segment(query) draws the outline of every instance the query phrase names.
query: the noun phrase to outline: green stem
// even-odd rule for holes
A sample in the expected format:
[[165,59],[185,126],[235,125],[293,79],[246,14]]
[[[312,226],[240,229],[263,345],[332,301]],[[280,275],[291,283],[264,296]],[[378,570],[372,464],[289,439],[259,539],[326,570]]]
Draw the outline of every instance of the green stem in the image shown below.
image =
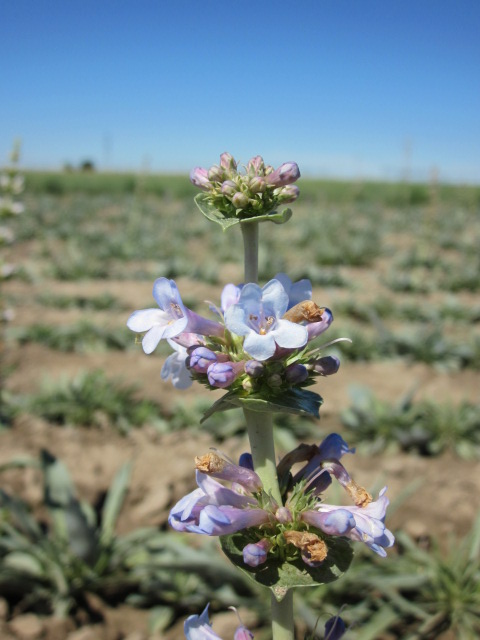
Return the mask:
[[278,602],[273,594],[271,595],[272,618],[272,640],[294,640],[295,636],[294,626],[293,603],[293,590],[289,589],[282,600]]
[[254,282],[252,283],[257,283],[258,279],[258,258],[259,236],[259,223],[257,222],[240,223],[242,231],[244,243],[244,265],[245,283]]
[[[282,505],[276,467],[276,459],[273,434],[273,417],[271,413],[254,411],[244,408],[244,412],[254,467],[262,482],[265,492],[273,497],[278,504]],[[271,598],[272,614],[272,640],[294,640],[293,593],[290,589],[279,604],[273,593]],[[244,265],[245,283],[258,283],[259,222],[250,222],[241,224],[244,243]]]
[[273,436],[273,422],[271,413],[261,412],[245,409],[244,412],[255,472],[260,476],[265,492],[273,497],[280,506],[282,503],[276,468],[276,460]]

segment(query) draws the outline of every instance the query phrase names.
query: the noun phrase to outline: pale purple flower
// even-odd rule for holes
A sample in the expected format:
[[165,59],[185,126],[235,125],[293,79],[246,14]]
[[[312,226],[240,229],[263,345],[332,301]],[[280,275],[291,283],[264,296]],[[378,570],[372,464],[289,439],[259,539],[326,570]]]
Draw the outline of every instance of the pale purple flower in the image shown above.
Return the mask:
[[203,456],[195,458],[196,466],[199,471],[207,473],[211,477],[234,483],[234,486],[241,490],[243,489],[251,493],[255,493],[261,491],[263,486],[259,476],[253,469],[243,464],[236,464],[229,458],[225,455],[212,449],[212,452],[208,453]]
[[274,355],[277,345],[282,348],[295,349],[302,347],[307,343],[308,335],[306,327],[282,319],[288,307],[288,296],[279,280],[273,279],[262,288],[253,283],[246,284],[242,289],[238,303],[229,307],[225,314],[225,322],[228,329],[234,334],[245,337],[243,348],[254,359],[263,361],[268,359]]
[[385,496],[386,486],[380,492],[378,500],[371,502],[366,506],[339,506],[320,503],[315,510],[306,511],[302,513],[302,520],[324,531],[330,535],[341,535],[356,541],[363,542],[376,553],[382,557],[386,556],[385,548],[391,547],[394,543],[394,536],[386,527],[384,523],[387,508],[389,501]]
[[231,283],[224,286],[222,291],[221,298],[221,309],[224,314],[231,305],[238,303],[240,297],[242,286],[237,286]]
[[293,485],[303,480],[307,482],[308,489],[315,492],[318,495],[327,489],[332,482],[330,472],[320,466],[327,461],[338,461],[341,457],[347,453],[355,453],[355,448],[351,449],[342,437],[339,434],[333,433],[327,436],[319,445],[311,445],[301,444],[295,449],[284,456],[277,467],[279,477],[284,477],[287,472],[296,464],[302,462],[307,463],[293,476],[291,484]]
[[185,389],[190,387],[193,381],[185,363],[187,356],[187,349],[170,339],[169,343],[175,351],[167,358],[161,370],[161,378],[164,380],[171,378],[173,386],[178,389]]
[[327,330],[330,325],[333,321],[333,315],[330,309],[325,308],[322,315],[322,319],[318,322],[307,323],[306,327],[308,332],[308,341],[312,340],[320,335]]
[[300,171],[298,165],[294,162],[287,162],[284,163],[272,173],[271,173],[266,177],[266,181],[273,186],[278,187],[288,185],[296,181],[300,176]]
[[[178,531],[202,534],[214,536],[230,534],[252,526],[258,526],[269,521],[270,515],[267,511],[260,507],[255,497],[225,487],[205,473],[197,471],[196,476],[198,488],[183,498],[171,509],[168,521],[171,527]],[[240,475],[237,480],[237,485],[242,486],[242,478]]]

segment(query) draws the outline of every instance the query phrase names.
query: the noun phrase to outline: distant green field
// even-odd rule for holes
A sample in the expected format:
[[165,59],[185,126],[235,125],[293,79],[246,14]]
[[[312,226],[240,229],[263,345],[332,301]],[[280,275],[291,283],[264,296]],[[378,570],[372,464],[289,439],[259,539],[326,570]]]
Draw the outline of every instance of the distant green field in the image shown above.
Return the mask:
[[[303,202],[311,201],[329,203],[372,203],[397,207],[423,205],[436,202],[453,203],[463,206],[478,206],[480,202],[480,186],[462,185],[409,183],[401,182],[353,181],[310,179],[303,178],[299,182]],[[95,172],[31,172],[26,172],[27,188],[32,194],[46,193],[56,195],[72,193],[99,194],[115,194],[140,192],[175,198],[191,198],[199,192],[190,182],[187,175],[173,175]]]

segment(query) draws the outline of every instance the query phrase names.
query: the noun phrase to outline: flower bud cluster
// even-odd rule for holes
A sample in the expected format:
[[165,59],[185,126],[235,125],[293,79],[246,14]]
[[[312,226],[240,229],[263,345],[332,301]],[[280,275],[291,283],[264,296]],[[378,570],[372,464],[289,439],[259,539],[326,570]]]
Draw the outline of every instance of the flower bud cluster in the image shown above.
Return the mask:
[[215,322],[198,315],[184,305],[174,281],[160,278],[154,284],[153,294],[160,308],[137,311],[129,318],[127,325],[134,331],[145,334],[142,341],[144,351],[148,354],[154,350],[161,339],[166,339],[175,351],[167,360],[162,370],[162,379],[171,378],[176,388],[186,388],[195,379],[210,388],[226,388],[244,397],[251,394],[267,399],[277,396],[294,387],[301,387],[312,384],[316,377],[336,374],[340,361],[334,356],[324,356],[310,346],[310,342],[327,330],[334,317],[329,309],[320,307],[311,301],[312,289],[308,279],[293,283],[284,273],[278,275],[262,288],[254,283],[238,286],[230,284],[224,288],[221,298],[221,308],[213,308],[218,318]]
[[[373,501],[371,495],[351,478],[340,459],[345,453],[354,453],[339,434],[330,434],[318,446],[302,444],[284,457],[277,468],[282,488],[282,504],[278,503],[264,491],[261,480],[252,468],[250,456],[244,454],[238,465],[215,451],[195,459],[198,488],[180,500],[172,509],[169,516],[169,523],[176,531],[218,536],[241,532],[244,536],[243,563],[255,567],[267,562],[269,558],[292,561],[301,558],[306,565],[316,567],[326,561],[335,537],[344,537],[364,543],[373,551],[384,558],[385,549],[393,545],[394,537],[384,524],[388,500],[385,496],[386,488],[382,489],[377,500]],[[354,506],[338,506],[325,503],[322,495],[332,482],[332,478],[336,479],[354,502]],[[218,481],[231,483],[229,489]],[[294,464],[298,471],[293,472]]]
[[227,217],[235,217],[244,219],[267,214],[275,210],[277,206],[295,201],[299,195],[299,189],[293,184],[300,176],[298,165],[294,162],[283,163],[279,168],[275,169],[270,165],[265,165],[261,156],[254,157],[239,172],[237,163],[230,153],[222,153],[219,164],[213,165],[208,169],[196,167],[190,172],[190,180],[197,187],[204,191],[207,202]]

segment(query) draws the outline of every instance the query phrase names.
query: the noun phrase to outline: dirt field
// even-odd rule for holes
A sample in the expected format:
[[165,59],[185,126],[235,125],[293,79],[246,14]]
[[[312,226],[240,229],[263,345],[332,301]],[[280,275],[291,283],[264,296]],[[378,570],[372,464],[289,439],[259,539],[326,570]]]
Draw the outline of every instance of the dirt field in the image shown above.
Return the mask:
[[[137,384],[140,396],[157,401],[168,416],[181,404],[192,405],[197,397],[216,399],[224,392],[209,392],[197,386],[181,393],[159,378],[164,355],[145,356],[139,347],[116,351],[104,349],[62,352],[32,341],[21,345],[15,338],[15,330],[40,323],[55,327],[69,327],[82,320],[120,331],[131,311],[151,305],[151,281],[125,278],[62,280],[49,277],[42,268],[53,258],[49,251],[62,251],[62,245],[33,238],[21,242],[9,250],[9,258],[35,275],[27,280],[11,279],[2,285],[7,304],[14,312],[14,318],[9,324],[5,355],[7,377],[4,385],[13,395],[24,396],[38,391],[46,380],[54,381],[101,368],[110,377]],[[0,434],[0,465],[20,456],[37,457],[44,447],[67,464],[81,497],[91,503],[99,502],[123,461],[133,460],[133,476],[118,527],[119,534],[150,525],[164,528],[169,507],[194,486],[193,457],[206,452],[213,442],[198,423],[185,430],[162,434],[148,424],[123,436],[107,424],[97,429],[53,425],[35,415],[20,413],[13,426]],[[374,491],[387,484],[393,510],[386,517],[390,530],[402,529],[418,540],[433,534],[440,542],[453,534],[463,537],[469,530],[480,508],[480,461],[463,460],[450,451],[434,458],[396,452],[374,456],[352,455],[345,464],[359,483]],[[417,400],[427,398],[439,403],[478,402],[480,374],[476,369],[448,370],[400,358],[365,362],[343,362],[337,375],[324,379],[315,389],[325,398],[318,427],[318,440],[332,430],[344,433],[339,414],[349,405],[351,384],[373,388],[377,398],[393,402],[415,386]],[[114,608],[92,600],[91,607],[98,611],[98,621],[37,619],[26,613],[10,619],[4,601],[0,601],[0,634],[3,639],[58,640],[139,640],[147,638],[147,613],[124,605]],[[313,300],[334,310],[339,303],[352,298],[365,304],[387,289],[380,279],[391,267],[391,255],[382,255],[369,267],[340,266],[340,274],[351,283],[350,289],[315,286]],[[243,280],[239,261],[223,264],[218,284],[211,284],[183,275],[176,280],[184,299],[199,301],[197,309],[204,313],[203,300],[217,301],[224,283]],[[2,471],[1,487],[27,501],[34,510],[40,508],[42,497],[39,470],[30,468]],[[51,294],[74,297],[97,298],[108,294],[120,302],[118,310],[88,311],[77,308],[61,309],[43,304],[40,296]],[[448,297],[438,290],[427,294],[398,294],[397,300],[415,300],[418,305],[433,306]],[[249,447],[244,436],[223,442],[222,448],[234,458]],[[214,630],[227,634],[236,624],[233,613],[217,615]],[[466,307],[478,304],[477,295],[464,290],[456,297]],[[180,621],[164,637],[172,640],[182,637]],[[406,239],[388,237],[389,245],[400,251]],[[282,244],[288,252],[288,236],[282,228]],[[241,251],[238,237],[231,244],[232,250]],[[108,219],[108,206],[97,217]],[[343,322],[337,313],[334,325]],[[407,242],[415,242],[410,234]]]

